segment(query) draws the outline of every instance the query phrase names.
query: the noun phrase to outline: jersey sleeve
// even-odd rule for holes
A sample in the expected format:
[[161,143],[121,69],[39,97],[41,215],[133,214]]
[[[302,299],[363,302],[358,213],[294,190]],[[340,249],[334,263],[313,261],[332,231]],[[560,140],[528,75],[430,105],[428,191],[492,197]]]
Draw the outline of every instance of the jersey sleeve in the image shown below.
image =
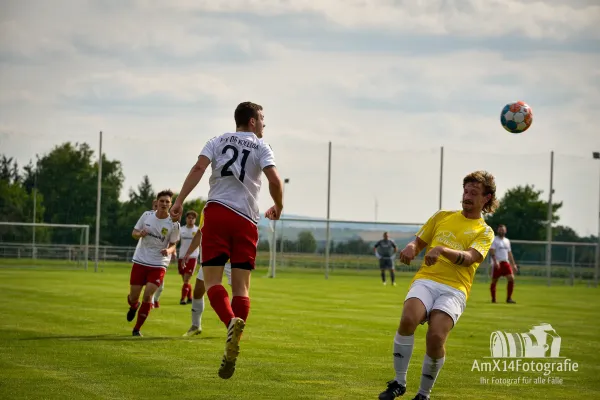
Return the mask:
[[175,223],[171,232],[169,242],[171,243],[175,243],[179,241],[180,239],[180,225],[179,223]]
[[200,156],[204,156],[208,158],[212,162],[214,159],[214,151],[215,143],[214,138],[207,141],[207,142],[199,155]]
[[394,241],[391,241],[392,247],[395,249],[397,249],[397,247]]
[[469,247],[474,249],[481,254],[484,259],[487,255],[489,250],[491,247],[495,237],[493,230],[488,226],[483,232],[478,235],[470,245]]
[[380,246],[381,240],[379,240],[379,241],[375,243],[374,247],[376,248]]
[[144,212],[140,218],[138,220],[134,227],[135,230],[141,231],[144,227],[144,223],[148,215],[148,212]]
[[275,162],[274,154],[269,144],[264,143],[261,147],[261,151],[259,155],[259,161],[261,170],[267,167],[276,165]]
[[429,245],[432,241],[434,236],[436,226],[439,219],[442,214],[439,210],[432,216],[429,219],[420,229],[415,236],[419,238]]

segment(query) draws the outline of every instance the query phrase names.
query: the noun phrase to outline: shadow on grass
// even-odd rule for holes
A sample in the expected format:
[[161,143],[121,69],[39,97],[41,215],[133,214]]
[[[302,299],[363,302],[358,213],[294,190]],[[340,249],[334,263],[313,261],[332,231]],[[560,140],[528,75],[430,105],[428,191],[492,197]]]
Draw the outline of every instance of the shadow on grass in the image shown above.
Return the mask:
[[76,336],[66,335],[44,336],[22,338],[17,340],[26,341],[48,340],[69,341],[143,341],[193,341],[198,340],[202,341],[209,340],[222,340],[222,337],[210,336],[188,337],[173,337],[163,336],[153,337],[151,336],[135,337],[127,335],[122,335],[107,334],[103,335],[84,335]]

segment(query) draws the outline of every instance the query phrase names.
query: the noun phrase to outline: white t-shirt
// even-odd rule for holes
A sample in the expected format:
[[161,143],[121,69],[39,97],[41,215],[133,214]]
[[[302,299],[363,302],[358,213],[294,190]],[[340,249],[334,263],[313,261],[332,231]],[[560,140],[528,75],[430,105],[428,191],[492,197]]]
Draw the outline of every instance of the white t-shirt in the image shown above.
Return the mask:
[[491,248],[495,250],[495,255],[498,262],[505,261],[509,261],[508,253],[511,252],[511,245],[509,239],[500,237],[496,235],[492,243]]
[[167,248],[170,243],[175,243],[179,240],[180,228],[178,222],[173,222],[169,216],[163,219],[156,218],[156,211],[146,211],[140,218],[133,229],[140,230],[145,229],[148,234],[144,237],[139,239],[132,261],[138,264],[151,267],[168,267],[170,262],[171,256],[162,256],[161,250]]
[[[194,226],[191,228],[189,228],[185,225],[180,228],[180,239],[179,258],[182,260],[187,252],[194,237],[197,233],[199,229],[198,226]],[[198,258],[199,254],[199,246],[191,253],[190,258]]]
[[258,203],[258,197],[261,186],[261,176],[263,169],[269,166],[275,166],[274,154],[270,146],[251,132],[237,132],[235,133],[227,133],[209,140],[199,155],[205,156],[211,160],[212,172],[209,182],[210,188],[207,203],[214,202],[227,207],[256,224],[260,219]]

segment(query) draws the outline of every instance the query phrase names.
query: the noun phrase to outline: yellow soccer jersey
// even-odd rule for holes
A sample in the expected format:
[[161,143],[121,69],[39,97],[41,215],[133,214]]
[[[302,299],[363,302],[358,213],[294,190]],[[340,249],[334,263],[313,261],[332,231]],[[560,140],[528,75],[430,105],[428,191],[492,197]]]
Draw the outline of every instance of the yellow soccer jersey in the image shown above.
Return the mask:
[[[199,230],[197,231],[201,232],[202,226],[203,228],[204,220],[204,211],[203,209],[200,213]],[[228,264],[230,261],[230,259],[228,259],[227,262]]]
[[[463,216],[462,211],[437,211],[427,222],[416,235],[427,244],[424,255],[434,247],[441,246],[464,252],[470,248],[477,250],[485,258],[494,239],[494,232],[486,223],[483,218],[477,219],[469,219]],[[427,266],[424,261],[413,279],[427,279],[447,285],[462,291],[468,298],[479,263],[475,263],[467,267],[455,264],[441,255],[435,265]]]

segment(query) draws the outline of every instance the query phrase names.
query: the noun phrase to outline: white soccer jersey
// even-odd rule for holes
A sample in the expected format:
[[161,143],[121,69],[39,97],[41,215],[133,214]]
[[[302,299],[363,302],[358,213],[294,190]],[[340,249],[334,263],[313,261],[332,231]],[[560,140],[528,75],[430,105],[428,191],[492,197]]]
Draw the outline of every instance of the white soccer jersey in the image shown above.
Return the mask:
[[139,219],[134,228],[141,231],[143,228],[148,234],[144,237],[139,239],[132,261],[138,264],[151,267],[168,267],[170,262],[171,256],[162,256],[161,250],[167,248],[170,243],[174,243],[179,240],[180,228],[178,222],[173,222],[169,216],[163,219],[156,218],[156,211],[146,211]]
[[[180,229],[180,239],[179,258],[183,259],[189,248],[192,240],[199,230],[198,226],[193,226],[191,229],[184,225]],[[191,253],[190,258],[198,258],[199,254],[199,246]]]
[[491,248],[495,250],[496,258],[498,262],[505,261],[509,261],[508,253],[511,252],[511,245],[509,239],[505,238],[501,238],[496,235],[492,243]]
[[210,187],[207,202],[215,202],[231,209],[237,213],[255,223],[260,219],[258,203],[258,195],[260,191],[262,170],[269,166],[275,166],[274,154],[270,146],[251,132],[237,132],[235,133],[227,133],[209,140],[200,154],[205,156],[211,160],[212,168],[212,174],[209,181]]

